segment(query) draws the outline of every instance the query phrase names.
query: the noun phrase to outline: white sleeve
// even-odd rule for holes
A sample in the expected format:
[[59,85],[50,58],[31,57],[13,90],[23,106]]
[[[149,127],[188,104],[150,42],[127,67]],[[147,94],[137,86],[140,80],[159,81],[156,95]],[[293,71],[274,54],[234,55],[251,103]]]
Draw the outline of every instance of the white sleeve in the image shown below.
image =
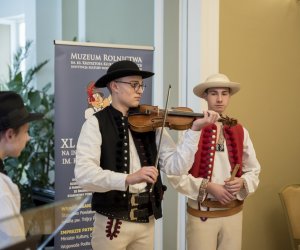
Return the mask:
[[[198,148],[198,144],[200,136],[200,131],[194,131],[190,129],[184,132],[183,137],[180,142],[176,145],[170,136],[164,128],[160,149],[159,162],[162,171],[166,173],[166,174],[175,175],[187,174],[187,173],[192,166],[194,161],[194,157],[196,152]],[[156,134],[156,144],[158,145],[160,133],[161,129],[157,129]]]
[[87,108],[85,111],[85,119],[87,119],[91,117],[92,117],[95,112],[93,108]]
[[259,182],[259,175],[261,168],[261,167],[256,157],[256,154],[251,140],[248,132],[244,127],[244,137],[243,158],[243,166],[241,179],[242,177],[245,181],[245,190],[242,189],[239,195],[238,196],[239,199],[244,199],[248,195],[252,193],[254,193],[258,186]]
[[193,176],[190,174],[186,175],[177,176],[171,175],[167,175],[168,181],[172,186],[175,190],[191,199],[196,200],[198,199],[199,191],[200,186],[203,179],[204,178],[197,178]]
[[[24,225],[23,218],[19,212],[20,211],[16,211],[16,208],[14,203],[10,197],[6,195],[1,195],[0,198],[1,209],[1,213],[0,218],[1,218],[0,225],[0,247],[1,249],[7,246],[17,243],[17,242],[25,240],[25,230]],[[9,218],[10,219],[5,219],[5,218]]]
[[93,116],[86,120],[82,127],[77,144],[76,154],[75,175],[76,180],[79,185],[84,189],[91,192],[105,192],[113,190],[126,191],[125,181],[128,174],[118,173],[113,171],[107,170],[103,170],[100,165],[101,150],[102,138],[99,128],[98,119],[94,116]]

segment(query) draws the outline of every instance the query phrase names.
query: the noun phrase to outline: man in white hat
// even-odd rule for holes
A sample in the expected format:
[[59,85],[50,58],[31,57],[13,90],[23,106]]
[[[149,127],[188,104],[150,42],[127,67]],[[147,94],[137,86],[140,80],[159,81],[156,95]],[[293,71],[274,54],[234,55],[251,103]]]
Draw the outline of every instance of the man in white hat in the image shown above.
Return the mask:
[[111,93],[112,99],[111,105],[96,113],[85,121],[78,140],[76,155],[75,176],[79,185],[86,190],[93,192],[92,201],[92,210],[96,211],[92,239],[92,246],[94,250],[115,250],[136,249],[153,250],[154,220],[162,217],[161,204],[165,187],[162,183],[158,170],[155,166],[156,154],[159,152],[159,169],[169,174],[178,175],[186,173],[191,168],[197,147],[200,134],[199,130],[206,125],[214,123],[219,117],[217,113],[212,111],[210,117],[206,111],[204,118],[195,120],[191,128],[185,134],[182,143],[176,146],[169,135],[164,130],[159,151],[157,146],[159,141],[161,128],[148,132],[140,133],[132,130],[128,121],[128,113],[138,106],[145,87],[143,79],[153,76],[154,73],[140,70],[134,62],[128,61],[120,61],[113,64],[108,68],[107,73],[96,81],[95,87],[107,87]]
[[260,165],[257,159],[248,131],[234,119],[223,116],[232,95],[236,93],[240,90],[240,84],[230,81],[226,75],[222,74],[215,74],[208,77],[206,81],[194,87],[194,94],[206,100],[208,104],[208,109],[219,113],[222,118],[214,123],[202,128],[198,147],[193,166],[188,175],[178,176],[168,176],[170,182],[175,189],[188,197],[187,212],[187,244],[189,250],[241,250],[242,241],[242,212],[243,202],[245,198],[256,190],[259,182]]

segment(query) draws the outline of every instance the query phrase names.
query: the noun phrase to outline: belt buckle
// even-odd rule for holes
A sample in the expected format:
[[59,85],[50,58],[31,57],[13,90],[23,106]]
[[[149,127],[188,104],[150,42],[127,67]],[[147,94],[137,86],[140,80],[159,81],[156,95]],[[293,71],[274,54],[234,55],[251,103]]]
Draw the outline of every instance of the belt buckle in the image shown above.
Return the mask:
[[137,208],[131,208],[130,213],[129,215],[131,220],[133,221],[137,220],[137,218],[134,214],[135,211],[137,211]]
[[139,194],[132,194],[131,196],[130,203],[132,207],[138,206],[138,204],[136,200],[136,196],[137,198]]

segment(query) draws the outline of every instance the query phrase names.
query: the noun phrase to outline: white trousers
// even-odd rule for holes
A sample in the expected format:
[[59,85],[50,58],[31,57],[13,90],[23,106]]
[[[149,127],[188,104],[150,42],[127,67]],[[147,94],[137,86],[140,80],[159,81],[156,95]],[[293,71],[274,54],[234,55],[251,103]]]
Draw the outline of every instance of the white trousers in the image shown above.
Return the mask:
[[241,250],[242,240],[242,217],[243,215],[242,211],[238,213],[231,216],[215,218],[209,218],[205,221],[203,221],[199,218],[188,214],[187,223],[187,244],[188,250]]
[[[94,226],[92,236],[92,246],[93,250],[153,250],[154,246],[154,217],[152,216],[149,218],[150,222],[148,223],[137,223],[133,222],[121,221],[122,223],[120,226],[119,232],[116,237],[111,238],[107,236],[107,223],[109,219],[101,214],[95,213]],[[114,224],[113,223],[112,230],[113,230],[116,220],[113,220]]]

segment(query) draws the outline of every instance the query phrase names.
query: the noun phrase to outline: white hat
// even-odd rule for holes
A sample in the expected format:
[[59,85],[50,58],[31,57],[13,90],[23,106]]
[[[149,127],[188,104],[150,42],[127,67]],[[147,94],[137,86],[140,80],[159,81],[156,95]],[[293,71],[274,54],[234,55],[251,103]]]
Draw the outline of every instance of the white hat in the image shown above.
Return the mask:
[[230,94],[232,95],[236,93],[240,90],[240,84],[235,82],[231,82],[227,76],[223,74],[217,73],[219,74],[214,74],[208,77],[205,82],[201,83],[194,87],[193,91],[195,95],[200,97],[203,98],[204,98],[205,94],[205,90],[206,90],[209,88],[214,88],[221,87],[230,88]]

